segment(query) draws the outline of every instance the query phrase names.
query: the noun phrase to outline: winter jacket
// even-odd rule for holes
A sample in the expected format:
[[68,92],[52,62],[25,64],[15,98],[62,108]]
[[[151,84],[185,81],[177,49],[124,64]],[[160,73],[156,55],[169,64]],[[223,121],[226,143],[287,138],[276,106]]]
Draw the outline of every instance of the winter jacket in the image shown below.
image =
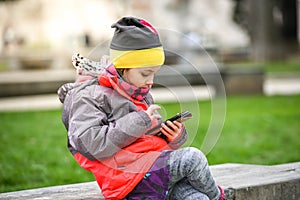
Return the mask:
[[143,178],[152,166],[163,150],[176,149],[184,143],[186,139],[186,135],[185,131],[181,138],[169,144],[163,138],[156,136],[145,135],[145,133],[152,125],[150,118],[144,111],[154,101],[149,93],[147,96],[146,101],[135,103],[111,87],[100,85],[97,78],[93,78],[84,82],[72,84],[65,93],[62,119],[65,126],[68,131],[68,147],[81,167],[93,173],[106,199],[123,199],[130,193]]

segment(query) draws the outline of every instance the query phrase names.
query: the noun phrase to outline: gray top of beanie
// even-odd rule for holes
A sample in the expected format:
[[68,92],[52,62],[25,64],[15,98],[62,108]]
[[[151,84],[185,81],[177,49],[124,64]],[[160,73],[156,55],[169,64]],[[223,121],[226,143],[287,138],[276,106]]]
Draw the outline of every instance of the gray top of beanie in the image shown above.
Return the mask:
[[[111,26],[112,28],[116,28],[110,46],[111,49],[118,50],[138,50],[158,47],[162,46],[157,33],[155,29],[152,26],[151,28],[146,25],[143,24],[141,19],[136,18],[132,17],[123,17],[118,21]],[[154,29],[155,31],[152,30]]]

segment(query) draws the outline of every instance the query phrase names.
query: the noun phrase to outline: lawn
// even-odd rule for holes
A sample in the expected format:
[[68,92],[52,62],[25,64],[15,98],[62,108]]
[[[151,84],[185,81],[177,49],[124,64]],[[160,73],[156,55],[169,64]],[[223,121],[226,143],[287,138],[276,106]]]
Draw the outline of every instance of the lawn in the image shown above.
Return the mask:
[[[1,143],[0,150],[0,192],[4,192],[55,185],[65,184],[89,181],[93,181],[93,176],[89,173],[83,170],[77,165],[68,151],[66,145],[66,139],[67,135],[64,127],[61,121],[61,110],[51,110],[49,111],[15,112],[4,112],[0,113],[0,139]],[[229,163],[240,163],[263,164],[267,165],[291,162],[300,161],[300,125],[299,121],[300,117],[300,111],[299,107],[300,95],[293,96],[276,96],[272,97],[258,96],[232,96],[227,98],[227,106],[225,123],[218,141],[207,155],[210,164]],[[207,101],[195,102],[200,109],[200,125],[197,118],[186,122],[186,126],[188,130],[197,130],[197,134],[189,133],[191,146],[202,148],[204,138],[211,120],[211,102]],[[180,109],[185,108],[189,108],[189,103],[182,105],[173,103],[171,104],[162,104],[165,117],[173,115]],[[196,112],[192,107],[192,112]]]
[[246,62],[242,63],[228,64],[227,68],[228,67],[231,69],[250,69],[254,67],[254,66],[259,67],[268,75],[276,74],[287,73],[291,74],[292,73],[299,74],[300,72],[300,61],[298,60],[283,60],[285,61],[280,61],[266,62],[253,64],[253,62]]

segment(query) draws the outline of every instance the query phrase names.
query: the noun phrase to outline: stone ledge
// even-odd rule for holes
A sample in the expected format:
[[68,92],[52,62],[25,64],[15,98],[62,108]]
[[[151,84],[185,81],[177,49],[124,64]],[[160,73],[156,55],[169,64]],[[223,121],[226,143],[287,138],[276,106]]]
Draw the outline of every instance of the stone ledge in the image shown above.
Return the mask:
[[[226,189],[228,200],[254,200],[252,199],[261,200],[259,199],[268,200],[298,200],[300,196],[300,162],[292,163],[270,166],[253,165],[243,164],[224,164],[212,166],[211,167],[212,172],[218,184],[222,186]],[[98,187],[96,182],[88,182],[86,183],[74,184],[50,187],[28,190],[4,193],[0,194],[0,199],[6,200],[10,199],[19,200],[44,200],[48,199],[59,200],[80,200],[78,199],[101,200],[105,199],[101,195],[100,189]]]
[[0,199],[3,200],[12,200],[10,199],[17,200],[85,200],[83,199],[90,200],[104,200],[104,199],[101,194],[101,192],[96,182],[94,181],[95,182],[90,182],[74,184],[65,185],[59,186],[55,186],[42,188],[26,190],[13,192],[3,193],[0,194]]
[[32,95],[43,94],[56,93],[58,88],[65,83],[70,82],[74,82],[76,77],[75,70],[25,70],[21,71],[0,72],[0,97],[6,97],[26,95]]
[[300,161],[295,163],[290,163],[278,165],[270,166],[255,165],[239,164],[226,164],[216,165],[211,167],[212,172],[218,184],[222,185],[227,191],[227,196],[229,200],[246,200],[250,199],[283,200],[298,200],[300,197]]

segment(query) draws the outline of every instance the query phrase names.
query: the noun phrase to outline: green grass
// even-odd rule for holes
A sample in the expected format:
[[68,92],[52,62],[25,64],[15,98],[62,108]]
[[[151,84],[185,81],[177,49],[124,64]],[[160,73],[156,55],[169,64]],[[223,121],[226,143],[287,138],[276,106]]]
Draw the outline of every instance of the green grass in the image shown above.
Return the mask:
[[222,134],[218,143],[208,157],[213,163],[223,163],[232,162],[258,164],[266,164],[266,165],[300,161],[300,112],[299,108],[300,96],[291,96],[281,97],[240,97],[230,98],[227,102],[227,114],[224,128]]
[[[79,167],[70,154],[66,146],[66,142],[67,134],[61,120],[61,110],[54,110],[52,111],[12,112],[4,112],[0,113],[0,139],[1,143],[0,148],[0,192],[4,192],[55,185],[89,181],[93,181],[93,176]],[[227,111],[226,118],[223,130],[218,141],[212,150],[207,156],[210,164],[229,163],[241,163],[262,164],[266,165],[300,161],[300,156],[299,152],[300,146],[300,111],[299,107],[300,95],[293,96],[277,96],[273,97],[255,96],[241,96],[229,97],[227,100]],[[201,122],[198,128],[198,120],[191,120],[186,123],[187,130],[199,130],[195,138],[192,138],[192,145],[201,148],[202,142],[210,121],[211,102],[201,101],[195,104],[199,105],[201,112]],[[163,104],[162,106],[167,116],[175,114],[179,109],[183,107],[195,112],[192,107],[188,108],[190,104],[181,105],[175,104]]]
[[293,73],[300,73],[300,60],[286,60],[282,61],[270,61],[263,63],[243,62],[245,63],[235,63],[227,64],[227,67],[230,69],[250,69],[254,67],[260,67],[266,74],[270,74],[277,73],[275,74],[282,73],[286,73],[284,72]]
[[263,67],[267,73],[279,72],[295,72],[300,73],[300,61],[294,60],[290,61],[284,61],[268,62],[263,65]]
[[92,175],[85,171],[79,168],[68,151],[66,144],[66,132],[60,120],[61,111],[42,111],[40,112],[26,112],[0,113],[0,120],[1,126],[0,135],[1,141],[0,152],[0,192],[40,187],[51,185],[57,185],[67,183],[72,183],[92,180]]

